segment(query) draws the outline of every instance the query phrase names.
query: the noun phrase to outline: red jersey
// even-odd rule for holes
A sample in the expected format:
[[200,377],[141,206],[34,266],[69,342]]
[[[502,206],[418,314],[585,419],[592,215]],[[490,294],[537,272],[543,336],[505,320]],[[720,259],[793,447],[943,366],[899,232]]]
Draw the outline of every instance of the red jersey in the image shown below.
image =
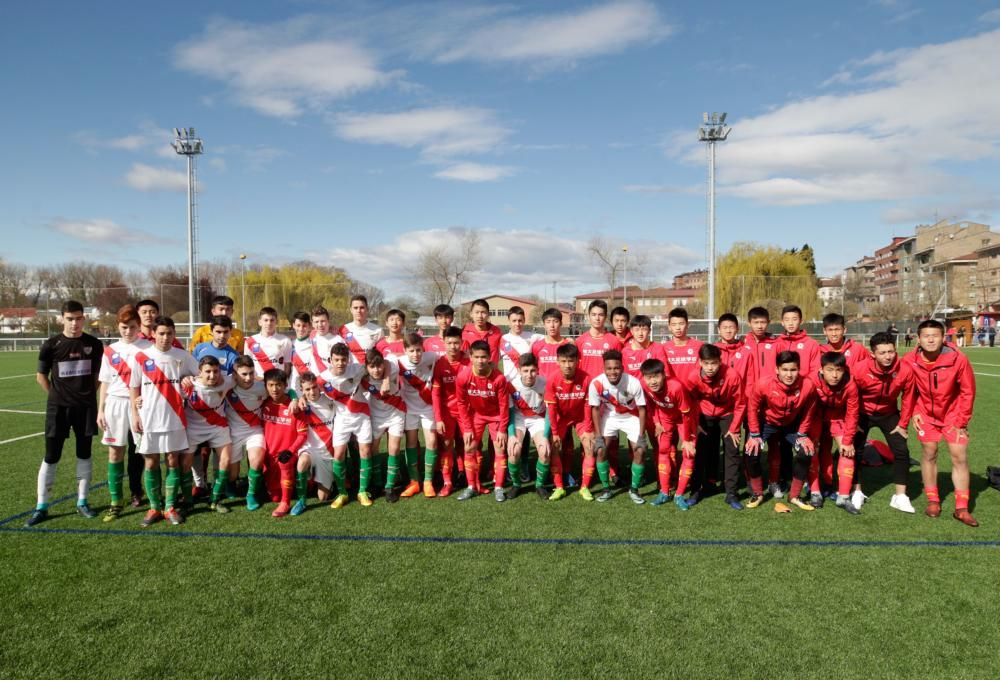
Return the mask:
[[594,337],[589,330],[577,338],[575,343],[580,352],[579,370],[593,379],[604,374],[603,353],[609,350],[622,350],[622,343],[613,333],[605,332],[600,337]]
[[[899,412],[900,416],[899,425],[904,428],[908,427],[913,402],[907,398],[914,388],[914,379],[911,365],[897,358],[890,367],[883,369],[871,355],[867,360],[852,372],[852,377],[858,388],[861,406],[866,415],[886,415]],[[903,395],[903,410],[899,409],[898,403],[900,395]]]
[[841,342],[840,347],[835,347],[831,344],[827,343],[819,346],[820,355],[829,352],[837,352],[843,354],[847,362],[847,367],[849,371],[853,371],[855,367],[864,364],[870,356],[870,352],[861,344],[851,339],[846,339]]
[[268,398],[261,407],[261,419],[263,426],[266,450],[270,455],[276,455],[283,451],[290,451],[296,454],[306,441],[309,426],[299,413],[291,413],[289,408],[292,402],[280,404]]
[[641,377],[641,364],[649,359],[658,359],[664,363],[665,377],[670,378],[672,374],[663,346],[658,343],[651,342],[645,347],[638,346],[634,340],[626,344],[621,351],[623,356],[623,367],[625,372],[637,378]]
[[746,395],[742,380],[736,369],[723,364],[714,377],[708,378],[700,371],[696,374],[687,376],[682,383],[693,401],[697,404],[699,412],[707,417],[719,418],[732,415],[733,420],[728,431],[739,434],[746,408]]
[[819,342],[808,336],[806,332],[801,329],[792,334],[784,333],[776,338],[776,354],[785,351],[794,351],[799,355],[800,363],[800,373],[811,378],[820,370],[820,355]]
[[625,346],[632,341],[633,337],[631,330],[626,329],[624,336],[620,336],[615,333],[615,337],[621,342],[623,346]]
[[535,342],[530,350],[537,359],[539,375],[543,376],[547,383],[561,378],[557,355],[557,351],[559,347],[570,342],[568,339],[564,338],[558,343],[550,343],[544,338]]
[[722,363],[735,372],[741,381],[745,381],[747,376],[753,354],[753,351],[747,343],[746,338],[738,338],[730,342],[719,340],[714,345],[719,348],[722,354]]
[[473,419],[498,423],[505,427],[509,419],[509,409],[510,393],[507,379],[496,369],[491,367],[490,373],[486,376],[477,376],[469,366],[465,366],[459,373],[454,383],[455,394],[458,407],[459,424],[464,432],[473,432]]
[[486,341],[490,349],[490,360],[495,366],[499,364],[500,356],[500,345],[503,333],[498,327],[488,322],[484,331],[479,331],[471,322],[465,325],[462,331],[463,350],[468,351],[473,342],[481,340]]
[[689,337],[685,345],[677,345],[672,337],[663,342],[663,348],[674,376],[683,382],[690,375],[696,375],[700,369],[699,358],[699,350],[704,343]]
[[[138,333],[138,338],[143,339],[155,344],[155,336],[146,335],[141,329]],[[184,345],[175,337],[172,342],[173,347],[187,351]]]
[[776,375],[777,338],[767,332],[759,338],[752,333],[745,336],[744,343],[750,352],[745,378],[748,398],[754,388],[759,381]]
[[551,379],[546,379],[545,400],[548,409],[551,431],[561,436],[565,433],[569,426],[583,423],[589,427],[591,418],[588,403],[588,392],[591,378],[578,369],[571,380],[566,380],[560,373]]
[[439,357],[434,367],[432,375],[432,403],[436,422],[447,422],[459,419],[459,406],[456,396],[455,385],[456,379],[462,369],[469,365],[469,358],[463,354],[459,360],[453,363],[446,355]]
[[747,407],[748,427],[751,433],[761,433],[764,424],[785,427],[796,424],[799,433],[810,433],[815,420],[816,389],[812,381],[804,379],[800,373],[793,385],[785,385],[774,375],[759,381],[750,396]]
[[431,351],[439,354],[443,356],[446,354],[446,349],[444,339],[439,335],[424,337],[423,344],[423,350],[426,352]]
[[913,410],[937,421],[960,428],[966,428],[972,416],[976,390],[975,379],[972,368],[966,356],[958,350],[945,345],[934,362],[928,362],[924,357],[924,353],[919,347],[903,357],[902,361],[912,368],[915,389],[910,392],[909,400],[913,405]]
[[858,388],[850,375],[845,375],[841,383],[835,388],[827,384],[818,373],[814,380],[816,389],[818,416],[815,429],[819,430],[819,425],[833,421],[843,421],[843,435],[841,439],[843,444],[850,444],[858,427],[860,408],[860,402]]
[[681,441],[695,441],[697,432],[697,415],[681,382],[673,378],[668,378],[658,392],[653,392],[644,379],[640,379],[646,401],[647,423],[648,429],[657,423],[666,429],[676,427]]
[[[405,345],[403,340],[394,341],[390,341],[385,338],[382,338],[377,342],[375,347],[384,357],[388,357],[390,355],[401,356],[405,354]],[[426,339],[423,344],[426,346]]]

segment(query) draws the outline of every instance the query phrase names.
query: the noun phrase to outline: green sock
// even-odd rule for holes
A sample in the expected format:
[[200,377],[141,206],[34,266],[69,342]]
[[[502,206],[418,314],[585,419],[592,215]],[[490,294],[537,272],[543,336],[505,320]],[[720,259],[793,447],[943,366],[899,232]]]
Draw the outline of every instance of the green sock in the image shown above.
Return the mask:
[[211,497],[211,502],[214,504],[220,500],[224,492],[226,480],[226,472],[223,470],[216,470]]
[[176,503],[176,499],[177,495],[180,477],[180,472],[178,468],[168,468],[165,483],[166,487],[165,492],[166,497],[165,502],[165,506],[166,510],[173,509]]
[[508,458],[507,468],[513,486],[518,487],[520,486],[520,461],[516,462],[511,462],[510,458]]
[[545,481],[548,476],[550,468],[549,464],[541,462],[541,460],[538,460],[535,467],[536,473],[535,487],[540,488],[544,485]]
[[346,469],[345,461],[339,461],[335,459],[332,464],[333,475],[337,485],[338,494],[342,495],[346,495],[346,481],[345,477]]
[[596,463],[596,466],[603,488],[610,488],[610,461],[604,460]]
[[642,477],[644,470],[644,465],[640,463],[632,463],[631,468],[631,488],[634,490],[638,490],[641,485]]
[[[387,463],[387,471],[385,489],[390,490],[394,487],[398,473],[399,467],[399,458],[401,457],[397,454],[388,454]],[[408,448],[406,452],[410,452]]]
[[108,462],[108,482],[112,505],[118,505],[122,502],[123,488],[124,462],[121,461],[117,462]]
[[371,473],[372,462],[371,458],[362,458],[360,461],[359,488],[359,494],[368,492],[369,481]]
[[260,482],[262,475],[261,471],[250,468],[248,472],[248,485],[247,498],[256,498],[256,495],[259,489]]
[[298,471],[296,478],[296,484],[297,498],[304,503],[306,500],[310,471],[306,470],[307,471]]
[[190,504],[192,501],[192,493],[194,482],[193,472],[189,470],[185,472],[181,472],[180,477],[180,488],[186,503]]
[[438,456],[436,450],[432,449],[426,449],[424,457],[424,481],[429,482],[433,480],[435,466]]
[[417,464],[418,458],[418,449],[414,448],[406,447],[405,452],[405,459],[410,480],[413,481],[419,481]]
[[151,509],[159,511],[163,509],[161,493],[162,473],[160,467],[158,466],[152,469],[145,469],[143,476],[144,486],[150,505]]

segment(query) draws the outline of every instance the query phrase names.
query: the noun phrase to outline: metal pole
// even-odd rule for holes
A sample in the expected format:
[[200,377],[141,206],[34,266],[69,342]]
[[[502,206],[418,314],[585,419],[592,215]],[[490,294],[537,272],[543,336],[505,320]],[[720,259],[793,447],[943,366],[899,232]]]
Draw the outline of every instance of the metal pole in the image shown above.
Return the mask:
[[708,144],[709,150],[709,170],[708,240],[708,297],[707,316],[709,320],[707,338],[708,343],[712,343],[714,339],[713,319],[715,319],[715,280],[716,258],[715,235],[715,142],[711,140]]
[[246,255],[241,255],[240,257],[242,266],[241,273],[241,330],[246,334],[246,298],[245,275],[246,268],[245,264],[246,260]]
[[627,257],[628,249],[627,246],[623,248],[623,291],[622,306],[627,308],[627,291],[628,287],[627,272]]
[[194,246],[193,223],[193,161],[193,156],[187,155],[188,182],[187,193],[188,202],[187,211],[187,238],[188,272],[189,282],[188,286],[189,314],[189,333],[193,333],[195,308],[195,271],[193,250]]

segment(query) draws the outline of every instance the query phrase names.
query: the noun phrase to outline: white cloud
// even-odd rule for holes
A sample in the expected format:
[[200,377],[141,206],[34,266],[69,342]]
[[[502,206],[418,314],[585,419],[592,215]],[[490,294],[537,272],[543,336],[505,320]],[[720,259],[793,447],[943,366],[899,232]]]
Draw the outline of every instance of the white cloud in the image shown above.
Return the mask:
[[623,190],[629,193],[654,194],[666,193],[669,194],[696,194],[704,191],[703,185],[685,185],[647,184],[631,184],[623,186]]
[[446,167],[435,173],[435,177],[452,180],[468,182],[486,182],[499,180],[514,174],[515,169],[509,166],[491,165],[469,162],[461,162]]
[[[187,176],[185,172],[164,168],[155,167],[140,163],[134,163],[125,177],[126,183],[133,188],[142,191],[187,191]],[[201,188],[201,183],[199,183],[199,191]]]
[[377,144],[387,144],[410,148],[419,148],[426,157],[449,157],[457,154],[480,153],[492,150],[509,135],[509,130],[497,122],[493,111],[477,108],[463,108],[442,106],[395,113],[376,113],[342,114],[334,117],[334,127],[337,135],[346,140]]
[[151,121],[143,121],[134,132],[116,137],[101,136],[92,131],[88,130],[77,132],[74,137],[78,143],[85,147],[88,151],[95,152],[105,149],[111,149],[136,153],[152,153],[163,158],[172,158],[177,156],[171,144],[175,136],[172,131],[161,127]]
[[320,30],[327,24],[312,17],[300,17],[280,24],[256,25],[219,19],[210,22],[201,36],[180,44],[175,50],[175,62],[178,67],[225,83],[240,103],[266,115],[281,118],[295,118],[306,109],[321,108],[331,101],[384,85],[399,77],[400,73],[380,70],[376,55],[354,40],[326,36]]
[[1000,22],[1000,8],[995,8],[997,9],[990,10],[984,13],[978,17],[978,21],[985,23],[995,23]]
[[171,239],[166,239],[154,235],[142,230],[129,228],[106,219],[73,219],[57,218],[45,225],[50,229],[60,234],[91,243],[102,243],[128,246],[143,243],[167,244],[175,242]]

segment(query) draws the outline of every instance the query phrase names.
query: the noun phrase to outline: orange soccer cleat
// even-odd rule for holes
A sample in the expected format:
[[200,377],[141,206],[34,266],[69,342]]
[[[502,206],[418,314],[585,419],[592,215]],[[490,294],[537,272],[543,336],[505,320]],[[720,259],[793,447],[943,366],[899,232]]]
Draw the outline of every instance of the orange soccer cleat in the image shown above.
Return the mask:
[[[420,485],[416,480],[411,480],[404,490],[399,494],[403,498],[408,498],[417,495],[421,490]],[[426,491],[426,484],[425,489]]]

